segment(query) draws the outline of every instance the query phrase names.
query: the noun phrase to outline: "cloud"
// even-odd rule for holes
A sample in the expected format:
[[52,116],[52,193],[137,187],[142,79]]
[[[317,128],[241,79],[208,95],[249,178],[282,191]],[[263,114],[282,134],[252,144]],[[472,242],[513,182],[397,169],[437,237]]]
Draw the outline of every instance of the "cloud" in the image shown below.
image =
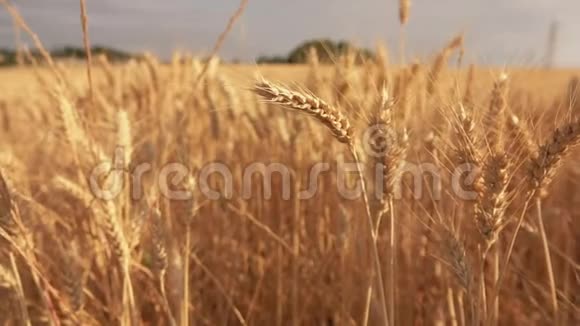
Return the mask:
[[[574,39],[580,30],[580,22],[574,15],[580,11],[580,2],[576,0],[559,0],[557,5],[551,0],[472,0],[415,0],[412,5],[410,21],[406,31],[408,53],[424,57],[434,52],[457,32],[465,31],[469,53],[473,58],[488,63],[506,64],[523,63],[529,56],[540,57],[545,50],[548,28],[552,21],[560,21],[560,30],[557,60],[565,64],[580,64],[580,47]],[[235,30],[230,34],[222,52],[225,57],[251,59],[261,54],[284,54],[304,39],[325,37],[353,40],[364,46],[372,46],[378,40],[386,40],[393,49],[397,49],[399,33],[397,1],[373,0],[360,1],[342,0],[317,1],[313,0],[253,0]],[[209,50],[239,2],[230,0],[212,0],[202,1],[180,0],[163,1],[151,0],[102,0],[88,2],[92,42],[134,50],[150,50],[166,57],[175,48],[203,51]],[[80,43],[78,0],[55,0],[47,1],[15,0],[24,16],[33,28],[49,46]],[[11,28],[5,13],[0,12],[0,32],[5,36]],[[11,46],[12,38],[1,37],[0,46]]]

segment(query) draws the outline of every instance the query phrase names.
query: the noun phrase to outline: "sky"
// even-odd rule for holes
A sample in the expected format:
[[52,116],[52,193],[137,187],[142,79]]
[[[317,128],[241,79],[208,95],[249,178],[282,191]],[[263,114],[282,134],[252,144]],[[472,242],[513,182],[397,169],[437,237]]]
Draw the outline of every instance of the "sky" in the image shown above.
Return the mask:
[[[464,32],[467,46],[466,60],[480,64],[510,65],[515,64],[539,64],[546,51],[549,27],[554,22],[558,22],[558,38],[554,63],[559,66],[580,66],[580,18],[580,0],[412,0],[410,19],[406,29],[407,57],[429,57],[459,32]],[[397,52],[400,33],[398,18],[398,0],[250,0],[244,15],[230,34],[220,53],[224,58],[251,61],[259,55],[284,55],[301,42],[315,38],[347,39],[360,46],[373,47],[379,41],[386,42],[394,56]],[[148,51],[168,58],[173,50],[181,50],[201,54],[208,53],[226,24],[229,17],[239,5],[239,0],[87,0],[90,38],[93,44],[104,45],[135,52]],[[78,0],[13,0],[26,20],[48,48],[82,44]],[[0,47],[14,47],[14,35],[11,20],[4,9],[0,7]]]

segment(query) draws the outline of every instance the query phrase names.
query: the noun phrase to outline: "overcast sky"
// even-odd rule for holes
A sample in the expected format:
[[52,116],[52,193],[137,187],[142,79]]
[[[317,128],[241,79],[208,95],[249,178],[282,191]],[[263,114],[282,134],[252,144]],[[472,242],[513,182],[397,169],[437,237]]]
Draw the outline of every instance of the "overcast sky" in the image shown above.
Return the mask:
[[[524,64],[540,62],[546,47],[549,25],[556,20],[559,24],[556,63],[562,66],[580,66],[580,0],[413,0],[407,35],[409,53],[418,56],[429,56],[460,30],[465,32],[468,48],[468,59],[484,64]],[[249,5],[244,15],[230,35],[221,52],[223,57],[250,60],[260,55],[285,54],[302,41],[313,38],[349,39],[362,46],[371,46],[380,40],[386,41],[394,53],[398,43],[398,0],[249,0]],[[176,49],[186,50],[198,53],[207,53],[226,24],[228,18],[238,5],[240,0],[88,0],[92,44],[106,45],[132,51],[148,50],[164,57]],[[14,0],[25,18],[48,47],[81,44],[78,0]],[[9,15],[1,8],[0,13],[0,47],[13,47],[14,39]]]

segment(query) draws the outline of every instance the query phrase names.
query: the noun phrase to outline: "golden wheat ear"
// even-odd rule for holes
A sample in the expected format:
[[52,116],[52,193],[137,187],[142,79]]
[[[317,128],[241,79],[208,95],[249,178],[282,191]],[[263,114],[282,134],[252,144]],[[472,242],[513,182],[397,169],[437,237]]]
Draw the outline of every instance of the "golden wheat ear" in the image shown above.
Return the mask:
[[164,222],[160,212],[157,208],[153,208],[151,211],[150,227],[151,233],[151,238],[153,265],[154,270],[161,278],[165,273],[168,266],[168,256],[167,252],[165,239],[166,233]]
[[11,194],[5,179],[4,178],[0,169],[0,230],[2,229],[10,234],[13,234],[15,229],[14,230],[13,209],[13,204]]
[[0,288],[8,289],[12,289],[14,285],[15,282],[11,271],[0,264]]
[[557,169],[565,156],[571,148],[580,144],[580,120],[575,121],[561,126],[553,131],[550,139],[541,146],[540,146],[530,162],[530,168],[528,178],[530,182],[531,190],[543,192],[552,181]]
[[313,95],[290,90],[280,85],[277,85],[264,79],[262,79],[253,86],[252,91],[265,100],[270,103],[308,114],[312,116],[327,127],[338,141],[347,144],[351,144],[353,140],[353,132],[349,120],[335,108],[329,105],[324,101]]

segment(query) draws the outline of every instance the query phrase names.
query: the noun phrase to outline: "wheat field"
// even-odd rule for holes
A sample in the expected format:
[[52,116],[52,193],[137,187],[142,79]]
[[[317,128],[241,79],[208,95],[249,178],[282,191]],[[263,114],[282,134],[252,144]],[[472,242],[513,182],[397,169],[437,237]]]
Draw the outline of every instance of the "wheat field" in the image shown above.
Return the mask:
[[[307,65],[232,65],[176,53],[168,63],[150,55],[118,65],[103,57],[92,58],[92,86],[88,84],[85,64],[32,60],[25,66],[0,69],[0,325],[528,325],[575,325],[580,323],[580,254],[579,175],[575,146],[580,143],[579,71],[535,68],[478,66],[464,61],[463,37],[455,37],[429,60],[391,65],[386,49],[380,45],[375,58],[361,61],[354,52],[335,58],[335,65],[320,64],[315,50],[310,53]],[[400,22],[408,20],[403,8]]]

